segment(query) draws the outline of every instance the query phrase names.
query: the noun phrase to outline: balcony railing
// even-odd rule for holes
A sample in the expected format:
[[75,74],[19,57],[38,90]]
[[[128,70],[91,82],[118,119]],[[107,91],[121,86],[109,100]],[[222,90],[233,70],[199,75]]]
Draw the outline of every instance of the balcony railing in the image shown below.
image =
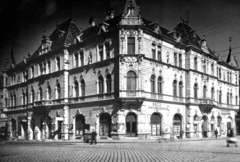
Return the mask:
[[129,98],[134,97],[134,98],[138,97],[136,98],[140,97],[138,98],[143,97],[145,97],[145,94],[143,90],[120,90],[119,93],[119,97],[121,97],[126,98],[124,97]]

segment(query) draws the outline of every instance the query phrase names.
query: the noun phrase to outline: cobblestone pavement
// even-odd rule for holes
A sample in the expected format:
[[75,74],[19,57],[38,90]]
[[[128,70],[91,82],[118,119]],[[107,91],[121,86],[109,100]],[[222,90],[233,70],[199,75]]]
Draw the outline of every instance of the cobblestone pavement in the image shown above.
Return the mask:
[[[92,162],[157,162],[161,161],[166,162],[185,162],[189,161],[200,162],[204,161],[211,162],[228,162],[232,161],[239,162],[240,160],[240,147],[235,147],[235,145],[231,145],[230,147],[226,147],[226,143],[225,139],[220,139],[216,140],[190,141],[180,142],[182,141],[174,142],[150,143],[146,142],[142,143],[139,142],[135,143],[100,143],[96,145],[92,145],[83,143],[58,143],[50,142],[31,144],[0,144],[0,161],[3,162],[7,161],[12,162],[29,162],[35,161],[58,162],[73,161]],[[239,136],[237,140],[240,140]]]

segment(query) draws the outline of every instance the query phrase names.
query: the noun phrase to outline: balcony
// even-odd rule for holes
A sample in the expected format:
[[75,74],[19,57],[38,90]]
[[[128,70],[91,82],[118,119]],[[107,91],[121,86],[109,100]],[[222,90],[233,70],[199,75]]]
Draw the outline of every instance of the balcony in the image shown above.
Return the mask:
[[142,90],[120,90],[119,93],[119,97],[122,98],[141,98],[145,97],[145,92]]
[[112,93],[106,93],[93,95],[83,96],[69,98],[69,103],[76,103],[87,102],[91,102],[101,100],[107,100],[114,99],[114,92],[110,92]]
[[214,100],[213,99],[209,99],[205,98],[207,99],[199,99],[199,108],[202,113],[203,115],[203,113],[207,113],[207,114],[211,113],[212,108],[216,106],[215,104],[214,106]]

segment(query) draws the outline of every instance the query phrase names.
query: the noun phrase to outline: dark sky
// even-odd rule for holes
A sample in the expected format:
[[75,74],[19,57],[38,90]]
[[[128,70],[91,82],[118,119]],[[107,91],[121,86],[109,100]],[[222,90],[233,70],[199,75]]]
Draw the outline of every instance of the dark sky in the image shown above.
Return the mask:
[[[88,19],[92,16],[94,16],[98,24],[105,19],[105,11],[111,7],[115,10],[115,15],[121,14],[124,8],[126,0],[20,0],[16,1],[10,0],[0,0],[0,20],[1,24],[0,31],[0,68],[1,72],[6,58],[9,58],[11,50],[11,43],[14,39],[14,44],[13,49],[16,62],[18,63],[22,60],[23,56],[27,56],[28,53],[32,54],[37,49],[41,42],[41,39],[44,29],[47,35],[50,35],[56,27],[57,17],[59,22],[61,22],[72,16],[74,22],[81,28],[85,29],[88,25]],[[162,26],[170,30],[172,30],[179,21],[180,9],[183,16],[185,19],[187,16],[187,9],[189,9],[189,16],[190,26],[194,29],[200,37],[206,34],[207,43],[211,49],[221,54],[223,60],[226,60],[229,46],[229,37],[232,37],[232,53],[237,56],[240,64],[240,0],[157,0],[136,0],[136,2],[140,8],[142,17],[152,21],[156,21]]]

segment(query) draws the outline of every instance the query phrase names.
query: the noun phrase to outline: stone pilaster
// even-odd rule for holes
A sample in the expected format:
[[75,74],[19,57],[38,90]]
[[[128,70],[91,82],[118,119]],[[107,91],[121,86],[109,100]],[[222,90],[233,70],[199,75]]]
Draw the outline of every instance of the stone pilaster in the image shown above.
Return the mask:
[[64,135],[65,133],[64,139],[67,140],[69,139],[69,133],[68,135],[69,131],[68,129],[69,127],[69,106],[67,106],[65,105],[63,109],[64,110],[63,121],[65,126],[64,129]]

